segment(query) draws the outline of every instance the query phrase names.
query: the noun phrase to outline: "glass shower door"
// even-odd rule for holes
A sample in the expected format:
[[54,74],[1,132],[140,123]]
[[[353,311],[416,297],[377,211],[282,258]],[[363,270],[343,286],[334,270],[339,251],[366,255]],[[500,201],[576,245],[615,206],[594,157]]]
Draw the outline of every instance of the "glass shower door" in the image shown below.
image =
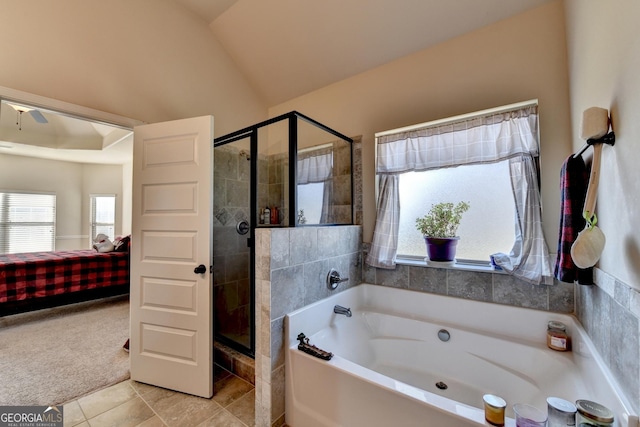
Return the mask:
[[250,142],[249,138],[246,138],[214,148],[214,197],[213,234],[214,332],[216,340],[246,354],[253,355],[254,351],[253,338],[253,319],[251,259],[250,242],[252,234],[250,208],[251,171]]

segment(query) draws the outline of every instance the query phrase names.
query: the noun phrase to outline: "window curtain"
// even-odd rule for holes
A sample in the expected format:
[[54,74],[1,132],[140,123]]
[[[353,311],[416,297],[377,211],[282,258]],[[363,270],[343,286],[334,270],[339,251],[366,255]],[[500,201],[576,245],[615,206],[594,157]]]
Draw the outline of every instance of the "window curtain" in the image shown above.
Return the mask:
[[395,268],[396,253],[397,253],[399,221],[400,214],[399,191],[399,178],[397,174],[386,174],[379,176],[379,195],[377,203],[377,215],[373,238],[366,262],[371,266],[380,268],[391,269]]
[[514,194],[516,210],[516,218],[515,231],[516,239],[510,254],[499,253],[491,255],[494,262],[502,268],[522,280],[535,284],[553,284],[552,274],[548,259],[548,249],[542,231],[540,196],[539,192],[535,161],[530,155],[523,155],[518,158],[510,158],[509,163],[512,187]]
[[297,185],[302,185],[312,183],[323,183],[323,199],[320,220],[320,224],[328,224],[333,222],[332,212],[333,188],[333,147],[318,149],[308,152],[299,152],[297,163]]
[[333,152],[332,148],[328,148],[329,149],[316,150],[306,153],[303,152],[298,154],[297,167],[297,184],[319,183],[324,182],[332,178],[333,162]]
[[[509,159],[517,214],[516,223],[516,241],[510,254],[496,254],[493,259],[503,269],[517,277],[532,283],[547,283],[550,272],[540,219],[540,198],[537,186],[538,181],[534,160],[539,154],[537,106],[527,106],[516,110],[481,116],[439,125],[427,126],[423,128],[379,137],[377,141],[377,161],[376,172],[380,178],[410,171],[420,171],[465,165],[488,163]],[[397,206],[398,186],[382,191],[382,180],[371,252],[366,260],[370,265],[383,268],[394,268],[397,249],[397,235],[391,236],[390,230],[397,230],[399,217],[392,207]],[[387,250],[376,250],[383,247]]]

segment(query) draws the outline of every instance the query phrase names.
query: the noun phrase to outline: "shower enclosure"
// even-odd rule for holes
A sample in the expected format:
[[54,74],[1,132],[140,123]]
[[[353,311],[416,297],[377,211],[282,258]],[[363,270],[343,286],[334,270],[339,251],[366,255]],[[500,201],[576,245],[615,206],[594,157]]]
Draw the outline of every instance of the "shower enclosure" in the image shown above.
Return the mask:
[[255,348],[255,303],[255,259],[254,236],[256,227],[296,227],[310,225],[336,225],[353,224],[352,140],[303,114],[294,111],[214,139],[214,211],[213,228],[214,333],[215,340],[253,357]]

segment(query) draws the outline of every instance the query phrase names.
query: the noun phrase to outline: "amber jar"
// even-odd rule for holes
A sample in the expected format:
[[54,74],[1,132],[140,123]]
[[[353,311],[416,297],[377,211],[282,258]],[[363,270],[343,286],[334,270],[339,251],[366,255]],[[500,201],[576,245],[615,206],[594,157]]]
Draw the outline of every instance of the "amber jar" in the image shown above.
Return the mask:
[[563,323],[556,321],[549,321],[547,329],[547,346],[551,349],[558,351],[568,351],[570,348],[570,339],[566,331],[566,327]]
[[483,396],[485,416],[485,420],[492,425],[501,427],[505,425],[505,415],[506,401],[498,396],[489,394]]

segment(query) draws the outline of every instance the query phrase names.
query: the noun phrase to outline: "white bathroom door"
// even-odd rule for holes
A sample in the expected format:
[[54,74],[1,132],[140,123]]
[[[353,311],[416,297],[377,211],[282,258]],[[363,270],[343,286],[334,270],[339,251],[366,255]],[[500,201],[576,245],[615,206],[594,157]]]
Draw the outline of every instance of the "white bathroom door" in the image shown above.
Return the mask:
[[130,344],[130,372],[133,380],[208,398],[213,394],[212,282],[210,269],[211,257],[211,225],[213,145],[213,116],[195,118],[140,126],[134,128],[133,185],[130,296],[131,331]]

